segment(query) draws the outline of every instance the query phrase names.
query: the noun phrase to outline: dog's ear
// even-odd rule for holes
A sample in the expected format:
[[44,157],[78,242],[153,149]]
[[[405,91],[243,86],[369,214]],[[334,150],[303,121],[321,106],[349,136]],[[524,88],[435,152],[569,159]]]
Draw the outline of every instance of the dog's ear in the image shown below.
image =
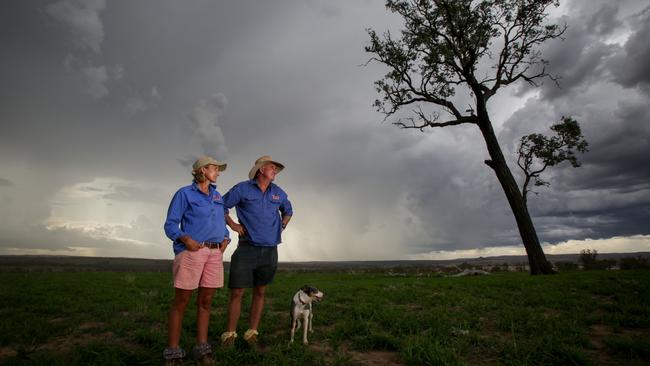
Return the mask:
[[314,287],[309,285],[305,285],[302,290],[302,291],[311,296],[319,291],[318,289]]

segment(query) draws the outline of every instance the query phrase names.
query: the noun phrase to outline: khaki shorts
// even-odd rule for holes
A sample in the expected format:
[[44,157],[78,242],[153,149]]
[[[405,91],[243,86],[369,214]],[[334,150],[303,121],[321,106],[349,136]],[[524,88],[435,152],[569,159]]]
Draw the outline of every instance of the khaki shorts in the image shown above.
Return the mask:
[[196,251],[185,250],[175,256],[173,264],[173,280],[175,288],[189,290],[193,290],[198,287],[215,288],[220,288],[224,286],[224,271],[221,250],[217,248],[213,249],[204,247]]

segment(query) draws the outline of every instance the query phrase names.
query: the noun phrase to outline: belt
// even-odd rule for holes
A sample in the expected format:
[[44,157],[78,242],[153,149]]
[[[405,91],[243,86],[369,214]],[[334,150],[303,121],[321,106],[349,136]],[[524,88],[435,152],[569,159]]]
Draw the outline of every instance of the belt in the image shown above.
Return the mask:
[[221,243],[205,241],[206,242],[202,242],[201,245],[202,247],[206,247],[212,249],[216,249],[220,248],[221,244]]
[[240,238],[238,242],[238,246],[244,246],[257,247],[257,246],[252,244],[250,241],[245,238]]
[[240,237],[238,244],[238,247],[242,247],[242,246],[246,247],[263,248],[273,248],[278,246],[276,245],[256,245],[253,243],[245,239],[243,241]]

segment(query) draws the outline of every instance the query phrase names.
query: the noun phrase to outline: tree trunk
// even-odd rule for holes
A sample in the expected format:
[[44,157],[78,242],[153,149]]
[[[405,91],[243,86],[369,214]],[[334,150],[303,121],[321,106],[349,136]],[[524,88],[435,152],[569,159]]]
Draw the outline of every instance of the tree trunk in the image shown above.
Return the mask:
[[515,217],[522,241],[527,253],[531,275],[550,274],[556,273],[546,258],[537,236],[536,231],[516,182],[504,158],[485,108],[478,107],[479,127],[484,138],[491,159],[485,163],[492,168],[496,175],[506,195],[508,202]]

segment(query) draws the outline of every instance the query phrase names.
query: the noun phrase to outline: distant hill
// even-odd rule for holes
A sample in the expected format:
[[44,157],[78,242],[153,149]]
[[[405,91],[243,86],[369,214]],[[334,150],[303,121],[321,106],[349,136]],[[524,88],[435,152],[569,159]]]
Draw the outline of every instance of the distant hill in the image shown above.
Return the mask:
[[[171,271],[172,260],[158,259],[126,258],[95,257],[53,256],[0,256],[0,272],[63,271],[103,271],[126,272],[164,272]],[[371,261],[320,261],[298,262],[280,262],[279,271],[340,271],[355,270],[378,271],[394,269],[433,269],[465,264],[479,267],[495,265],[527,265],[527,256],[496,256],[494,257],[464,258],[448,260],[393,260]],[[638,252],[636,253],[598,253],[598,259],[605,259],[618,260],[625,257],[640,257],[650,258],[650,252]],[[560,255],[547,255],[548,260],[554,263],[565,262],[578,263],[580,254],[562,254]],[[224,263],[225,269],[229,270],[229,262]]]
[[26,255],[24,256],[0,256],[0,271],[4,272],[13,271],[49,271],[53,272],[64,271],[103,271],[126,272],[154,272],[171,271],[172,265],[172,260],[147,259],[135,258],[90,257],[64,256],[40,256]]

